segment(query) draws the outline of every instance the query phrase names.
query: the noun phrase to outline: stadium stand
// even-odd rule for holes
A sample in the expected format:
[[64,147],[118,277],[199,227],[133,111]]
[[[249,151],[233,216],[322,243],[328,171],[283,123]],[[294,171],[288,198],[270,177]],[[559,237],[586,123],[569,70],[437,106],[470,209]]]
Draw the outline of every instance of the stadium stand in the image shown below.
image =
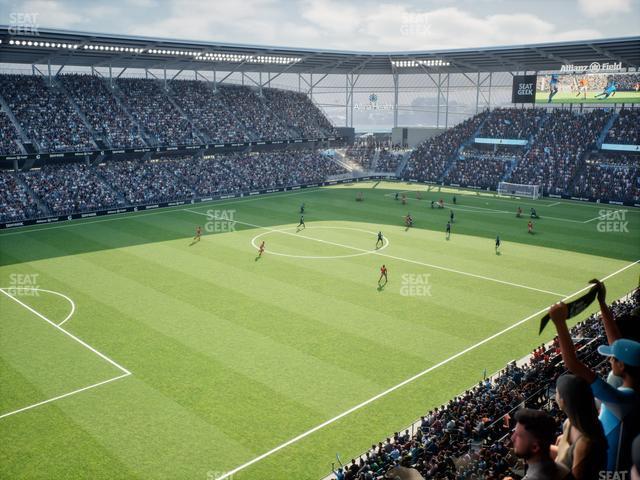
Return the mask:
[[626,109],[621,110],[618,117],[609,131],[605,141],[605,143],[640,145],[640,109],[637,108],[632,110]]
[[598,109],[584,114],[575,113],[568,110],[554,110],[548,114],[543,127],[536,133],[532,147],[522,158],[513,172],[509,181],[515,183],[541,185],[545,193],[560,194],[565,193],[570,182],[577,170],[584,154],[590,149],[594,147],[599,134],[603,129],[611,113],[605,110]]
[[4,111],[0,111],[0,130],[1,134],[0,139],[0,155],[9,155],[22,153],[19,146],[19,137],[14,126],[8,116]]
[[0,79],[0,90],[2,94],[27,136],[39,146],[41,152],[59,152],[77,150],[95,150],[96,147],[89,132],[63,92],[56,88],[48,87],[42,77],[31,75],[13,75],[1,74]]
[[403,178],[434,182],[439,181],[462,144],[470,139],[490,113],[485,111],[468,119],[419,145],[411,155],[406,167]]
[[108,208],[178,200],[187,200],[198,197],[245,192],[278,187],[322,182],[329,176],[347,172],[341,166],[315,151],[284,151],[257,153],[235,153],[204,158],[195,158],[191,156],[175,157],[163,157],[148,161],[137,160],[108,162],[95,167],[82,163],[72,163],[60,165],[49,165],[27,172],[0,172],[3,189],[2,204],[7,206],[3,221],[40,217],[44,213],[37,208],[36,202],[19,183],[20,178],[50,210],[54,215],[64,215]]
[[492,111],[486,122],[481,127],[478,137],[509,139],[527,139],[536,131],[544,116],[544,112],[539,109],[498,108]]
[[96,139],[103,140],[112,148],[133,148],[147,146],[136,127],[117,102],[109,90],[104,80],[99,77],[91,75],[66,74],[58,77],[61,83],[81,110],[96,135]]
[[610,154],[593,154],[585,163],[584,168],[578,173],[572,187],[571,194],[578,197],[633,202],[640,202],[640,155],[631,153],[625,154],[620,153]]
[[263,89],[263,93],[270,109],[274,112],[278,113],[284,120],[287,126],[296,132],[300,138],[317,138],[335,134],[335,130],[328,120],[311,100],[308,96],[302,93],[282,90],[278,89]]
[[116,82],[122,94],[127,107],[137,122],[142,125],[158,145],[176,145],[201,143],[189,121],[181,115],[168,99],[159,81],[133,78],[119,78]]

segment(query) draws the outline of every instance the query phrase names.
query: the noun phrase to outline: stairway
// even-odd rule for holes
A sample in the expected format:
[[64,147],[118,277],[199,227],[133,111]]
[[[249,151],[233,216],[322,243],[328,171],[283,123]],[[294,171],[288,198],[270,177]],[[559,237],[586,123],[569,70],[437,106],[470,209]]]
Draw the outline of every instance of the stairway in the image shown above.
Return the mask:
[[106,78],[102,77],[108,90],[122,110],[128,117],[132,123],[138,130],[138,132],[147,145],[151,147],[157,146],[157,141],[152,137],[148,133],[129,111],[124,100],[124,94],[120,90],[115,81],[111,84]]
[[[9,106],[0,94],[0,110],[5,112],[12,123],[19,136],[20,140],[19,146],[23,153],[35,153],[30,151],[25,145],[35,145],[34,143],[30,141],[20,124],[11,110]],[[40,150],[37,145],[36,145],[36,151]]]
[[619,116],[619,112],[613,112],[613,113],[605,125],[603,129],[600,133],[596,141],[597,147],[600,148],[604,142],[609,131],[612,127]]
[[168,86],[164,92],[169,102],[178,112],[181,116],[187,120],[193,129],[198,138],[200,142],[205,143],[213,143],[213,139],[212,139],[195,125],[191,117],[186,114],[172,97],[172,92]]
[[399,163],[395,173],[397,178],[401,178],[404,171],[411,155],[411,153],[414,151],[410,150],[402,154],[402,158]]
[[63,95],[67,100],[74,110],[78,115],[86,129],[90,132],[92,137],[92,141],[96,149],[99,149],[98,144],[95,142],[99,135],[97,133],[92,127],[83,113],[72,97],[66,89],[58,79],[52,76],[52,81],[50,85],[48,85],[52,90],[57,91]]
[[39,209],[44,212],[45,216],[52,216],[53,213],[47,204],[35,193],[23,179],[21,174],[16,174],[15,177],[18,183],[33,197],[37,204]]

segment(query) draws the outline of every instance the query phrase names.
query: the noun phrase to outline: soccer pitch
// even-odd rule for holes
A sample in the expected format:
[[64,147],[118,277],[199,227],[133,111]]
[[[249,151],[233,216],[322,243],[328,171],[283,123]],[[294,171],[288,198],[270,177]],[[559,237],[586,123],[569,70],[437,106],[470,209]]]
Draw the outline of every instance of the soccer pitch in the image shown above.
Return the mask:
[[[577,92],[558,92],[553,98],[551,103],[561,103],[565,104],[572,103],[584,103],[607,104],[611,104],[636,103],[640,102],[640,92],[630,91],[619,91],[614,95],[607,98],[595,98],[595,95],[601,94],[603,90],[587,92],[586,100],[583,95],[577,96]],[[549,92],[547,91],[537,91],[535,103],[547,103]]]
[[[538,337],[538,320],[549,304],[582,291],[591,277],[605,278],[610,302],[638,285],[640,250],[640,210],[567,201],[499,198],[491,194],[402,183],[372,182],[304,190],[6,231],[0,234],[0,385],[0,439],[0,478],[45,478],[290,479],[318,480],[327,474],[337,451],[344,462],[476,383],[485,371],[493,373],[554,336],[552,325]],[[527,233],[528,211],[533,206],[540,216],[531,235]],[[389,269],[388,283],[380,288],[377,283],[382,263]],[[450,241],[444,231],[451,209],[456,214]],[[297,232],[300,204],[304,203],[306,228]],[[402,217],[410,212],[416,221],[413,228],[405,229]],[[191,242],[197,224],[206,230],[200,242]],[[407,206],[393,198],[397,191],[407,191]],[[375,249],[377,231],[384,232],[385,246]],[[430,209],[430,202],[443,198],[445,209]],[[266,252],[258,259],[255,246],[265,240]],[[502,241],[500,256],[493,249],[498,233]],[[518,205],[525,211],[522,219],[514,216]],[[364,192],[364,202],[354,201],[359,191]],[[593,305],[576,321],[596,310]],[[601,219],[602,209],[613,212]]]

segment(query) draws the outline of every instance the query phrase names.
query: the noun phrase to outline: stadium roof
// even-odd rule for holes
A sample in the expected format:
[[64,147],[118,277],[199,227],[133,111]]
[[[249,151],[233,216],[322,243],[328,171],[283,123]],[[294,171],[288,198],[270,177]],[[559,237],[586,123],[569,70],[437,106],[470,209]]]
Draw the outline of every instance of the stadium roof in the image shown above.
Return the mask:
[[511,71],[554,71],[566,64],[583,65],[593,63],[622,63],[622,67],[638,68],[640,64],[640,36],[525,45],[402,52],[362,52],[249,45],[78,32],[39,28],[37,33],[14,32],[10,26],[0,26],[0,64],[42,64],[103,67],[183,70],[208,70],[248,72],[343,74],[439,73]]

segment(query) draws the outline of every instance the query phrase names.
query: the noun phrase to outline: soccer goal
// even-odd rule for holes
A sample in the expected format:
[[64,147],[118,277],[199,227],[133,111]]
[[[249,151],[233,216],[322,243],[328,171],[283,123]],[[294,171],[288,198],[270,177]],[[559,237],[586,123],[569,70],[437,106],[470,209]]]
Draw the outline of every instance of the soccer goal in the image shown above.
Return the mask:
[[511,196],[515,196],[526,197],[536,199],[540,198],[540,186],[538,185],[519,184],[504,182],[500,182],[497,190],[499,195]]

